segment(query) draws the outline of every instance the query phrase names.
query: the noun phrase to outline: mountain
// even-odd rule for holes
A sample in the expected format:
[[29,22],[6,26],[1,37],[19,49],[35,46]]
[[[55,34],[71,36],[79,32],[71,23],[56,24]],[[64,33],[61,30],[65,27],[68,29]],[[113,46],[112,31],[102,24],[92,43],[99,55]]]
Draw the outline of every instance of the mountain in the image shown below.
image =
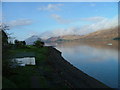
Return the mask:
[[47,38],[47,42],[51,42],[62,41],[66,41],[79,40],[111,40],[117,37],[118,37],[118,27],[109,29],[101,30],[94,32],[84,35],[68,35],[56,37],[52,37],[48,39]]
[[[101,30],[94,32],[84,35],[65,35],[56,37],[52,37],[42,40],[45,42],[57,42],[66,41],[81,40],[105,40],[105,39],[109,40],[107,39],[111,40],[115,38],[118,38],[118,27],[113,28],[109,29]],[[40,39],[41,36],[37,36],[35,35],[25,40],[28,45],[31,44],[35,43],[33,42],[35,41],[39,39]]]
[[36,35],[34,35],[30,37],[25,40],[25,41],[27,45],[31,45],[34,44],[35,41],[39,39],[41,39]]
[[60,37],[53,37],[49,38],[46,40],[44,41],[47,42],[53,42],[61,40]]
[[65,41],[69,41],[73,40],[78,39],[82,36],[79,35],[63,35],[65,36],[53,37],[49,38],[45,41],[48,42],[52,42]]
[[94,39],[92,40],[97,39],[113,39],[117,37],[118,37],[118,27],[113,28],[104,30],[97,31],[92,33],[90,33],[79,38],[80,39],[89,39],[87,40]]
[[81,35],[67,35],[65,36],[61,36],[61,39],[68,40],[73,40],[78,39],[83,36]]

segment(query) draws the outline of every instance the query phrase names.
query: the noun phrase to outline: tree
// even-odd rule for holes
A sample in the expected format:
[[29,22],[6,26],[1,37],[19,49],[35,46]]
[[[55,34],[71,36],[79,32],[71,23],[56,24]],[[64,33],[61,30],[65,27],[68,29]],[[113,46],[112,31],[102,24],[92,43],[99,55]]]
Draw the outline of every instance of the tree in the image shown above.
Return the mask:
[[9,26],[3,23],[1,24],[0,25],[0,30],[7,31],[5,30],[9,30]]
[[26,45],[26,42],[24,41],[22,41],[23,45]]
[[0,36],[2,36],[1,39],[2,37],[2,68],[3,68],[2,72],[3,76],[10,76],[8,75],[12,72],[12,68],[11,70],[10,66],[12,62],[9,58],[10,58],[9,52],[9,48],[8,37],[8,33],[7,35],[6,30],[9,30],[9,26],[5,25],[6,24],[1,24],[0,26],[0,30],[2,35],[1,34]]
[[17,43],[20,41],[16,40],[14,42],[15,44],[19,44]]
[[21,41],[15,40],[14,42],[16,47],[25,47],[26,43],[25,41]]
[[44,46],[44,42],[43,42],[39,40],[38,40],[34,42],[34,44],[37,48],[38,46],[39,48]]
[[4,24],[1,24],[0,27],[0,29],[2,33],[2,46],[4,49],[7,48],[8,44],[8,36],[6,32],[5,31],[10,29],[7,27],[10,27]]
[[2,47],[4,48],[8,46],[8,37],[6,33],[2,30]]

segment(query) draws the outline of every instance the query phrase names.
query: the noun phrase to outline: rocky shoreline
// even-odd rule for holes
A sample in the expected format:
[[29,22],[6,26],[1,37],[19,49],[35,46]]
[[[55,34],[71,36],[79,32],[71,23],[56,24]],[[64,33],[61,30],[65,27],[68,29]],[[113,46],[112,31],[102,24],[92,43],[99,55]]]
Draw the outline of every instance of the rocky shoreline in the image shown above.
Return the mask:
[[48,56],[48,60],[47,60],[50,65],[51,65],[53,69],[55,69],[56,72],[54,73],[58,73],[62,80],[63,79],[64,81],[67,85],[68,86],[71,88],[110,88],[101,82],[86,74],[80,70],[75,67],[64,59],[61,55],[61,52],[56,49],[52,47],[48,47],[49,52]]

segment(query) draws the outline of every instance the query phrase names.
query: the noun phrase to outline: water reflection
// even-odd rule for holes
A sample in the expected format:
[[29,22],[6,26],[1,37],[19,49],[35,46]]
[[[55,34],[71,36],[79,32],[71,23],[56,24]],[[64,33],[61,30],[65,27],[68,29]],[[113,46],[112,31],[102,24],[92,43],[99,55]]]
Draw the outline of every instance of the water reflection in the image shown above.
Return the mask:
[[[84,72],[102,82],[111,87],[116,88],[117,88],[118,84],[118,43],[115,41],[102,41],[98,42],[70,42],[60,43],[55,47],[62,52],[62,56],[71,63],[78,68]],[[112,45],[107,45],[108,43],[112,43]]]

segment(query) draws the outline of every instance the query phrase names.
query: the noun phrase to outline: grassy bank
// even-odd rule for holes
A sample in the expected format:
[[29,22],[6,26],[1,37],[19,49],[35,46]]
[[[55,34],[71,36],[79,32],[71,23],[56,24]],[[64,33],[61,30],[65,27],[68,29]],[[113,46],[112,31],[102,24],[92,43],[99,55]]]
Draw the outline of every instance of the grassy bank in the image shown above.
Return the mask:
[[12,74],[6,77],[3,77],[3,88],[108,88],[108,87],[99,81],[91,77],[78,69],[68,62],[61,56],[61,52],[55,49],[56,48],[48,47],[44,47],[38,48],[34,46],[28,46],[24,48],[17,48],[11,49],[9,50],[11,58],[17,54],[24,53],[29,53],[31,52],[35,54],[36,63],[37,64],[33,66],[29,65],[23,67],[19,66],[15,68],[12,68]]
[[[3,80],[3,88],[33,88],[37,87],[38,88],[55,87],[66,87],[66,85],[64,85],[63,81],[59,80],[61,81],[55,80],[60,77],[57,76],[59,75],[54,74],[54,69],[48,64],[47,60],[48,52],[48,48],[46,47],[39,48],[32,46],[28,46],[25,48],[19,48],[11,49],[9,50],[11,57],[17,55],[15,54],[24,53],[31,52],[35,54],[36,64],[35,66],[29,66],[21,67],[19,66],[15,68],[12,68],[12,70],[13,74],[7,77],[7,78],[3,76],[4,77]],[[59,82],[56,82],[57,81]]]

